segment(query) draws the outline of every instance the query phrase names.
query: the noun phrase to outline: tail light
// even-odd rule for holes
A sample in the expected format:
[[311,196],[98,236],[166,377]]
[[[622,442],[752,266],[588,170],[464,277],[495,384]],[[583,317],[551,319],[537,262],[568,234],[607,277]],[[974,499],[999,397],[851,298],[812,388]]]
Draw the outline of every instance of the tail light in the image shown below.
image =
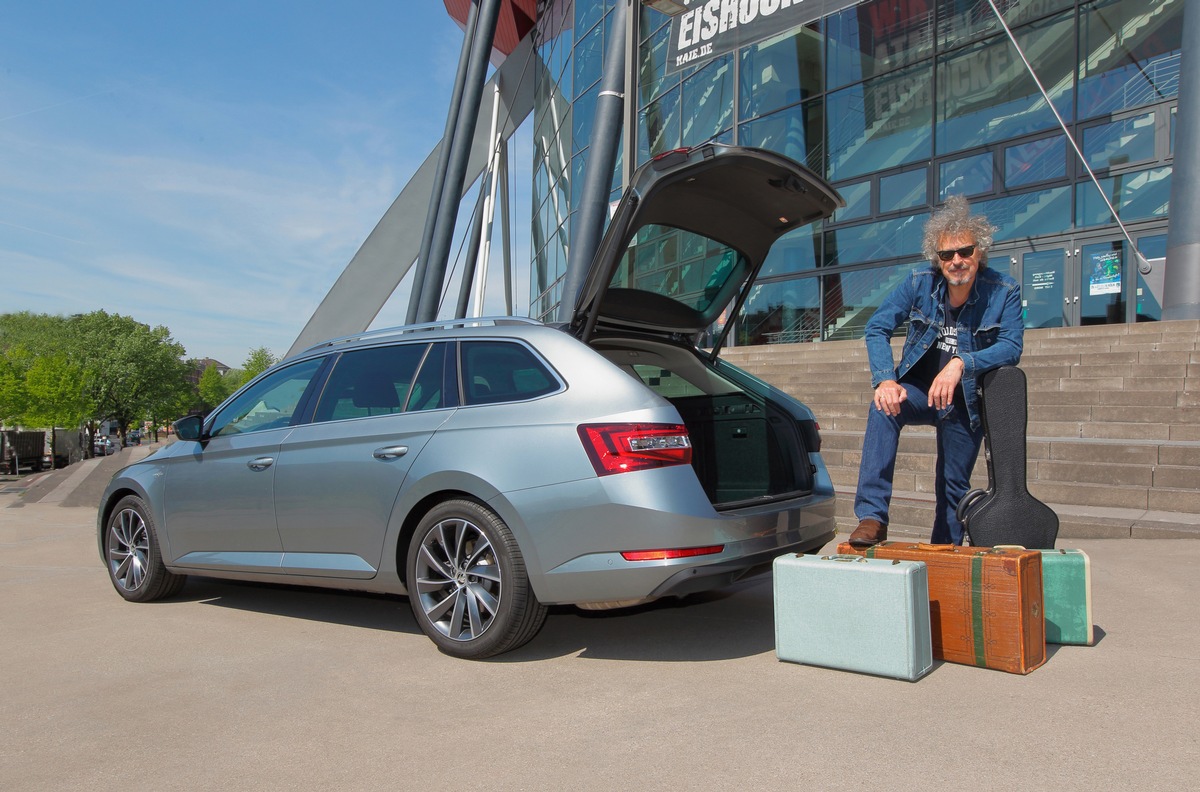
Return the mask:
[[691,464],[692,449],[686,426],[678,424],[621,423],[617,424],[591,424],[578,426],[579,436],[596,472],[599,476],[676,465]]

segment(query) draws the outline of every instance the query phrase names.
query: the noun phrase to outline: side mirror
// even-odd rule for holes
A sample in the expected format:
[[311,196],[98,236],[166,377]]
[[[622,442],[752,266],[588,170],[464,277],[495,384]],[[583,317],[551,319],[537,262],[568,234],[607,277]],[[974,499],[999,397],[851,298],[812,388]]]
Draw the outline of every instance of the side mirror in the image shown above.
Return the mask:
[[177,439],[182,440],[201,440],[203,425],[203,416],[199,415],[188,415],[174,422],[173,426]]

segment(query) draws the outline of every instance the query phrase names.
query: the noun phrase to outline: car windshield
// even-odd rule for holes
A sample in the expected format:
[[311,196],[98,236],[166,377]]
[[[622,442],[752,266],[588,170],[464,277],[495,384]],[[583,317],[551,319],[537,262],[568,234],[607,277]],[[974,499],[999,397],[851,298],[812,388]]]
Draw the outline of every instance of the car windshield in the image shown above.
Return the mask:
[[694,310],[701,315],[711,315],[722,308],[745,277],[750,265],[746,257],[734,249],[716,240],[686,230],[660,225],[648,225],[638,230],[628,246],[609,284],[610,288],[626,288],[655,293],[672,299]]

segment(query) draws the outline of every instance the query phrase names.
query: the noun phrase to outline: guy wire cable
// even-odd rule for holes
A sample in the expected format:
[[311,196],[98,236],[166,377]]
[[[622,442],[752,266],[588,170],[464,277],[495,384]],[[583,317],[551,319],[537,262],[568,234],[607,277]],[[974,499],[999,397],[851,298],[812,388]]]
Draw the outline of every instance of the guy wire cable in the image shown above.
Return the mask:
[[1004,30],[1017,53],[1039,90],[1077,156],[1120,229],[1138,263],[1139,273],[1148,274],[1151,270],[1150,264],[1141,254],[1115,208],[1105,193],[1096,176],[1031,64],[1003,17],[994,0],[987,0],[999,23]]

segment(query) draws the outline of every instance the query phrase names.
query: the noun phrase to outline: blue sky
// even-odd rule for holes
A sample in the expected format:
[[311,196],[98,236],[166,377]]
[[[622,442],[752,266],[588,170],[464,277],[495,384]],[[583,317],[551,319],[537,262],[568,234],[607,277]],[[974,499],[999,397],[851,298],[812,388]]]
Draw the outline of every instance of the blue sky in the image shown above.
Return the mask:
[[[463,36],[439,0],[352,0],[344,3],[249,0],[64,2],[7,3],[0,30],[0,312],[76,313],[102,309],[168,328],[190,357],[212,357],[237,368],[258,345],[282,355],[378,220],[440,137]],[[408,302],[404,283],[375,324],[401,324]],[[528,224],[528,206],[513,204],[515,231]],[[518,313],[527,297],[517,288]]]

